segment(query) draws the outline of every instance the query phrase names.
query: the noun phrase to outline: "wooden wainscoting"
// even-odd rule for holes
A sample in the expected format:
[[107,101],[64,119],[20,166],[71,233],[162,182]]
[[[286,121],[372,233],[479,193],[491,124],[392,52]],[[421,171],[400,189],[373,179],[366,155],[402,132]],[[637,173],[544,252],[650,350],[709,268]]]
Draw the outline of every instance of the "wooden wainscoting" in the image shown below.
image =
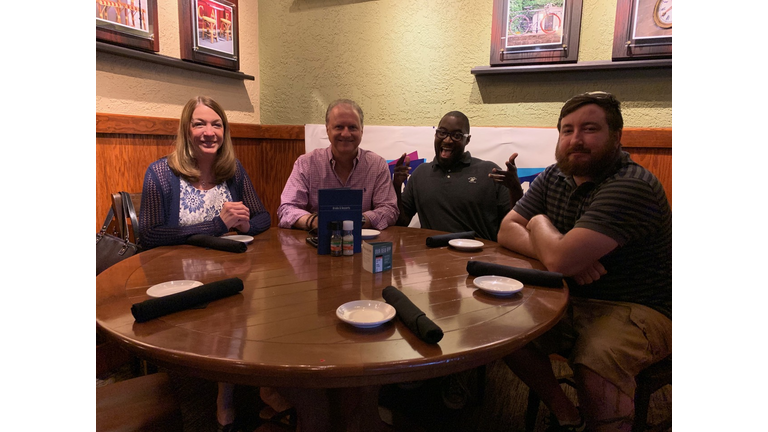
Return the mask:
[[663,186],[671,207],[672,205],[672,128],[625,128],[623,132],[622,141],[623,148],[631,155],[633,160],[653,173],[659,180]]
[[[111,193],[123,190],[130,192],[141,192],[145,170],[153,162],[171,152],[178,125],[178,119],[159,118],[96,113],[96,230],[98,231],[109,208]],[[259,196],[272,216],[272,225],[277,226],[277,211],[283,186],[289,177],[295,160],[305,152],[303,125],[256,125],[232,123],[231,132],[237,155],[250,177]],[[625,128],[622,143],[633,159],[654,173],[659,179],[664,187],[671,205],[672,199],[672,128]]]
[[[116,191],[141,192],[146,169],[153,162],[171,152],[178,127],[178,119],[157,118],[97,113],[96,118],[96,228],[98,232],[109,209],[111,193]],[[250,177],[258,195],[272,216],[272,225],[277,226],[277,212],[283,187],[291,172],[294,162],[304,151],[304,126],[254,125],[232,123],[231,134],[237,156]]]

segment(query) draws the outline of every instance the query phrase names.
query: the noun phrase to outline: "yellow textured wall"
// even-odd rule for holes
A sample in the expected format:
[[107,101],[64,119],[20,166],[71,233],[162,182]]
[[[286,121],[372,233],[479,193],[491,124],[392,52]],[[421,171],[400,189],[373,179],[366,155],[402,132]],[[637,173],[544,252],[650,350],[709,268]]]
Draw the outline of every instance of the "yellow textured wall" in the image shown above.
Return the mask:
[[[259,2],[260,30],[259,34],[261,118],[263,124],[290,124],[323,123],[325,106],[333,99],[346,96],[359,102],[366,114],[366,124],[387,125],[435,125],[444,113],[456,109],[466,113],[474,126],[554,126],[562,103],[573,94],[599,89],[612,92],[623,102],[625,125],[629,127],[672,127],[672,69],[643,71],[561,73],[530,75],[475,76],[470,72],[472,67],[489,65],[492,0],[270,0]],[[616,0],[584,0],[579,61],[610,60],[616,4]]]
[[[242,80],[180,69],[100,52],[96,52],[96,112],[174,118],[179,117],[183,106],[189,99],[198,95],[207,95],[221,103],[228,115],[229,121],[245,123],[260,123],[259,100],[258,2],[254,0],[241,0],[239,4],[240,72],[253,76],[256,80]],[[160,54],[175,58],[180,57],[179,35],[178,4],[177,0],[158,0],[158,11]]]

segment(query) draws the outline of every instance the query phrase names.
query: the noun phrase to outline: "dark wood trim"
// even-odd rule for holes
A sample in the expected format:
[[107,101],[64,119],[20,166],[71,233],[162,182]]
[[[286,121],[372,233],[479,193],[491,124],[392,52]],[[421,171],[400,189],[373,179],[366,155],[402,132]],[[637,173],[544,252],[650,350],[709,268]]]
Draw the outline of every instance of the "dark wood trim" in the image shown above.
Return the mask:
[[214,75],[241,80],[255,80],[254,76],[249,75],[239,72],[232,71],[190,62],[156,53],[143,52],[106,43],[97,41],[96,46],[97,53],[101,52],[144,61],[171,67]]
[[[178,128],[178,119],[100,113],[96,113],[96,133],[115,134],[165,135],[175,136]],[[301,140],[305,138],[303,125],[262,125],[238,123],[231,124],[233,138],[279,139],[294,140]],[[672,148],[672,128],[624,128],[622,142],[625,148]]]
[[117,134],[163,135],[176,135],[178,127],[178,119],[112,114],[106,114],[96,113],[96,133]]
[[[115,134],[160,135],[167,135],[176,136],[179,119],[100,113],[96,113],[96,133]],[[237,138],[304,140],[304,125],[262,125],[238,123],[231,123],[231,137]]]
[[471,69],[471,73],[475,75],[520,74],[543,73],[570,72],[579,73],[589,73],[595,71],[606,71],[615,70],[622,71],[636,69],[641,69],[672,68],[672,59],[655,59],[653,60],[619,61],[590,61],[571,63],[536,65],[504,66],[478,66]]
[[672,148],[672,128],[624,128],[621,141],[624,148]]
[[305,140],[305,129],[304,125],[263,125],[251,124],[233,123],[231,126],[231,133],[233,138],[251,138],[270,139],[293,140]]

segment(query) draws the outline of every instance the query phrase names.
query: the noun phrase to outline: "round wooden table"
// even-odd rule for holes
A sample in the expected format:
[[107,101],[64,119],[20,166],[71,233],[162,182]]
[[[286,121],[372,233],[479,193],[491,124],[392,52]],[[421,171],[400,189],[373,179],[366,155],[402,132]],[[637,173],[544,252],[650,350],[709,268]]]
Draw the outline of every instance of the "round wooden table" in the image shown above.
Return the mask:
[[[347,258],[319,254],[305,242],[307,232],[273,228],[255,237],[245,253],[231,253],[187,245],[155,248],[122,261],[97,276],[96,317],[98,327],[136,355],[163,367],[214,381],[258,386],[324,388],[369,386],[434,378],[479,366],[507,355],[552,327],[566,310],[568,288],[546,288],[526,285],[521,292],[510,297],[496,297],[476,289],[465,267],[470,259],[518,267],[544,269],[539,262],[516,254],[487,239],[481,251],[465,252],[450,247],[428,248],[425,239],[439,231],[391,226],[372,241],[388,241],[393,243],[392,270],[372,274],[362,269],[362,253]],[[445,332],[439,344],[427,344],[416,337],[398,318],[373,329],[359,329],[341,321],[335,314],[337,307],[349,301],[364,299],[382,300],[382,290],[390,284],[398,288]],[[182,311],[143,323],[135,323],[130,306],[149,298],[145,292],[153,285],[172,280],[195,280],[207,283],[238,276],[244,283],[244,290],[239,294],[212,302],[203,308]]]

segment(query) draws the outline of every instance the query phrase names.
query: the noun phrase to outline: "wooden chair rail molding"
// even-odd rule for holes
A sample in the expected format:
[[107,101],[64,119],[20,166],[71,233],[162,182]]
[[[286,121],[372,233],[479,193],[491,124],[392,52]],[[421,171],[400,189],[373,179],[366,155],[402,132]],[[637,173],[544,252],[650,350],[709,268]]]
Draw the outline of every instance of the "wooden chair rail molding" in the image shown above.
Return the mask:
[[[170,135],[175,137],[178,129],[179,120],[178,119],[96,113],[96,133],[111,134],[156,135]],[[295,125],[260,125],[236,123],[231,123],[231,138],[254,138],[284,140],[304,140],[304,125]]]
[[[178,119],[96,113],[96,230],[98,231],[109,208],[110,194],[117,191],[141,192],[144,174],[149,164],[171,152],[178,125]],[[289,176],[296,158],[305,152],[303,125],[263,125],[231,123],[231,133],[238,157],[251,178],[257,192],[272,216],[272,226],[278,225],[276,213],[283,187]],[[654,173],[662,183],[671,204],[672,200],[672,128],[624,128],[622,143],[633,159]]]

